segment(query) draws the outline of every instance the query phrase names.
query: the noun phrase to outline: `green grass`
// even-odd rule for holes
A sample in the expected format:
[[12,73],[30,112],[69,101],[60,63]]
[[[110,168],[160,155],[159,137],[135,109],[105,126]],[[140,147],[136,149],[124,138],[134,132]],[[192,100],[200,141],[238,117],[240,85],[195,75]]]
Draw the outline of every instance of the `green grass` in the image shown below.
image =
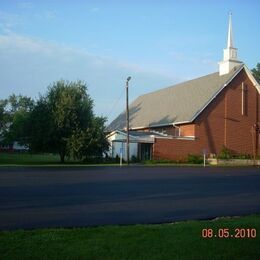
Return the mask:
[[60,167],[73,166],[119,166],[119,163],[107,163],[93,164],[89,164],[71,159],[69,161],[67,158],[64,164],[60,163],[60,158],[58,154],[42,154],[20,153],[12,153],[0,152],[0,166],[41,166],[39,167],[46,166],[56,166]]
[[[90,164],[79,161],[72,160],[68,160],[63,164],[60,163],[60,158],[58,154],[42,154],[20,153],[8,153],[0,151],[0,166],[57,166],[61,167],[66,166],[119,166],[119,163],[112,163],[108,162],[106,163]],[[147,166],[179,166],[181,167],[186,166],[199,167],[203,167],[203,164],[181,163],[168,160],[149,160],[144,162],[140,165]],[[220,165],[207,165],[207,167],[217,167],[221,166],[230,167],[236,167],[240,165],[228,165],[222,164]],[[242,167],[252,167],[248,166],[242,165]],[[127,164],[122,164],[125,165]]]
[[31,165],[46,164],[55,164],[59,163],[59,155],[51,154],[40,154],[20,153],[6,153],[0,152],[0,165],[12,164],[23,165],[29,164],[28,165],[33,164]]
[[[92,165],[103,166],[109,166],[107,165],[119,166],[119,163],[111,163],[87,164],[79,161],[71,160],[67,160],[64,165],[60,163],[60,159],[58,154],[42,154],[20,153],[12,153],[0,152],[0,166],[56,166],[85,166],[89,165],[94,166]],[[152,161],[146,161],[145,160],[144,165],[149,166],[200,166],[202,165],[195,164],[191,164],[177,163],[172,161],[166,160],[155,161],[151,160]]]
[[193,221],[170,224],[121,226],[92,227],[86,228],[64,229],[49,229],[25,231],[21,230],[9,232],[5,231],[0,232],[0,258],[5,259],[95,259],[260,259],[260,234],[255,238],[202,238],[201,233],[203,229],[210,228],[216,231],[220,228],[229,228],[232,233],[234,233],[235,228],[254,228],[259,232],[260,224],[260,215],[255,215],[238,218],[225,218],[214,221]]

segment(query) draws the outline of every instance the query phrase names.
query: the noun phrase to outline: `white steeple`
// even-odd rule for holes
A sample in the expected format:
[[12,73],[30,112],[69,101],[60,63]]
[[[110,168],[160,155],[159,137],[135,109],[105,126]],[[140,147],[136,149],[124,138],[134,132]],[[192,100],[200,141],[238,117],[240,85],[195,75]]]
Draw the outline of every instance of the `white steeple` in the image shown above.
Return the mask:
[[228,37],[227,48],[231,48],[229,47],[233,48],[233,41],[232,26],[232,15],[230,12],[229,17],[229,24],[228,33]]
[[232,23],[232,15],[230,12],[229,17],[228,36],[227,44],[227,48],[225,49],[224,50],[224,54],[223,61],[219,62],[219,75],[224,75],[229,73],[234,67],[239,65],[243,63],[237,59],[237,50],[233,45]]

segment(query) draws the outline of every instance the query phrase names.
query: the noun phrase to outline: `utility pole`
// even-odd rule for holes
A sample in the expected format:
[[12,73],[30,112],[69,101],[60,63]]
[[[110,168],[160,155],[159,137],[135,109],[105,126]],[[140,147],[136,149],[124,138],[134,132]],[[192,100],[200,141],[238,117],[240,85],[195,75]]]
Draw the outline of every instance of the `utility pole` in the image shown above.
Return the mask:
[[128,84],[131,78],[130,75],[127,79],[126,84],[126,130],[127,134],[126,143],[126,151],[127,165],[129,165],[129,109],[128,92]]
[[256,157],[258,154],[258,141],[259,131],[259,127],[258,123],[256,123],[252,126],[251,131],[252,137],[253,153],[253,158],[254,162],[253,163],[255,167],[256,164]]

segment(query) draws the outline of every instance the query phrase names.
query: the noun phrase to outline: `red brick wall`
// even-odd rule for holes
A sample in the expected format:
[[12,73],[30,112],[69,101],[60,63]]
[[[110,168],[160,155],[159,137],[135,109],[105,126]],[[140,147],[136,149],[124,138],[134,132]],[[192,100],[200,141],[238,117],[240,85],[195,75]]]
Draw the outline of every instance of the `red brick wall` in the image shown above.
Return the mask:
[[180,130],[181,136],[195,136],[195,124],[185,124],[187,125],[182,125],[180,126]]
[[168,139],[162,139],[156,138],[155,142],[153,145],[153,159],[161,159],[178,160],[182,160],[186,158],[188,153],[195,154],[196,154],[200,153],[196,144],[198,143],[197,140],[188,140]]
[[[253,154],[253,145],[251,129],[254,123],[260,121],[259,114],[260,109],[259,94],[247,76],[243,69],[236,77],[211,103],[200,115],[194,122],[196,139],[192,140],[162,139],[156,139],[153,149],[153,155],[154,159],[181,159],[186,158],[187,154],[202,154],[202,150],[206,148],[208,153],[218,154],[221,150],[223,145],[232,150],[238,154]],[[242,81],[247,89],[245,97],[246,99],[246,115],[242,115],[241,107],[242,105]],[[256,151],[258,152],[259,143]]]

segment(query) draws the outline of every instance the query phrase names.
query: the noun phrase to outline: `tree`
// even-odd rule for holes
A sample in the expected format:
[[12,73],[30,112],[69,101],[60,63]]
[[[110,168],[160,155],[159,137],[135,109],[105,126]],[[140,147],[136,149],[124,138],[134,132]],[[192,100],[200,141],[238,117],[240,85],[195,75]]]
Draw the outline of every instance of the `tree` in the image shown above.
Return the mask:
[[0,100],[0,143],[2,143],[4,138],[4,136],[6,125],[6,112],[5,112],[6,110],[7,100]]
[[260,63],[257,63],[256,68],[252,69],[252,73],[255,78],[260,85]]
[[105,119],[103,118],[96,117],[93,112],[93,101],[88,94],[86,84],[81,81],[71,82],[60,80],[61,81],[54,82],[48,89],[46,96],[40,98],[31,114],[31,136],[30,145],[32,150],[40,152],[55,152],[59,153],[61,162],[65,162],[65,156],[80,159],[92,155],[99,155],[108,148],[108,145],[103,131],[104,129]]
[[5,108],[7,104],[7,100],[0,100],[0,134],[3,129],[5,120]]
[[35,106],[30,115],[30,119],[29,136],[30,134],[29,143],[29,147],[31,151],[36,152],[56,152],[54,147],[55,143],[52,143],[52,138],[51,133],[53,126],[51,115],[51,110],[45,97],[40,96],[39,100],[36,102]]
[[13,94],[8,99],[0,101],[0,130],[2,138],[2,142],[9,144],[13,143],[15,140],[21,144],[26,145],[28,142],[28,137],[29,115],[34,105],[34,101],[29,97],[24,96],[20,95],[17,96]]
[[105,131],[105,125],[106,119],[102,117],[93,117],[90,125],[87,129],[83,130],[78,128],[74,130],[72,135],[68,140],[67,146],[69,155],[71,157],[80,159],[85,158],[85,159],[95,157],[100,157],[109,149],[109,144],[106,138]]
[[24,111],[28,112],[31,111],[34,105],[34,101],[29,97],[25,96],[12,94],[12,95],[9,96],[8,101],[8,102],[10,106],[10,112],[13,114],[18,111]]

